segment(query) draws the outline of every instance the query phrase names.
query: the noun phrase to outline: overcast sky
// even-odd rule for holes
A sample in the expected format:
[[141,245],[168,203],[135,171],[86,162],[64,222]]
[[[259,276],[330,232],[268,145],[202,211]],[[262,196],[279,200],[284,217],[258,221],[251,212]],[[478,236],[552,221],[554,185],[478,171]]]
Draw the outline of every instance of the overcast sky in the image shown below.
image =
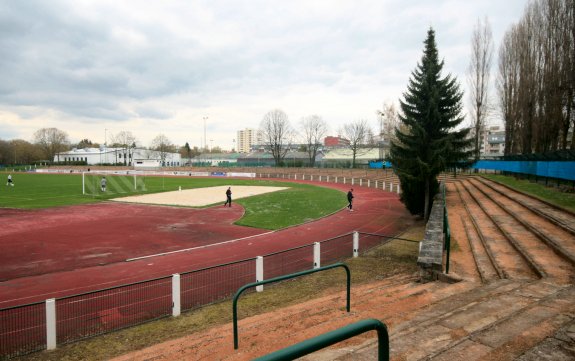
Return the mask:
[[376,110],[381,109],[384,102],[396,103],[406,90],[408,79],[421,57],[426,33],[430,26],[434,28],[440,57],[445,60],[444,72],[455,75],[463,89],[467,88],[466,71],[469,61],[471,35],[478,18],[487,16],[492,26],[496,53],[503,35],[522,15],[527,0],[375,0],[371,1],[261,0],[226,1],[164,0],[0,0],[0,140],[23,139],[31,141],[36,130],[46,127],[55,127],[67,132],[73,143],[85,138],[100,143],[121,131],[131,131],[142,146],[149,146],[155,135],[164,134],[176,145],[203,146],[205,116],[207,144],[231,150],[238,129],[257,128],[266,112],[277,108],[285,111],[294,127],[298,127],[302,117],[317,114],[329,123],[331,135],[336,135],[343,124],[364,118],[377,130]]

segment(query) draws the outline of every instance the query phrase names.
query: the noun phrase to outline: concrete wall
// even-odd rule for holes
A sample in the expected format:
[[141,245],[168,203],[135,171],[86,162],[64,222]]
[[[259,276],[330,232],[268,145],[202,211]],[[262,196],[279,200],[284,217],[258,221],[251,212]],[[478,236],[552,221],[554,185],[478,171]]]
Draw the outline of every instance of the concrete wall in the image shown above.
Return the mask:
[[429,218],[426,227],[424,238],[420,245],[420,250],[417,262],[420,272],[421,282],[427,282],[437,280],[440,274],[443,273],[443,255],[444,241],[443,224],[444,220],[443,215],[444,210],[443,189],[443,184],[439,193],[435,196]]

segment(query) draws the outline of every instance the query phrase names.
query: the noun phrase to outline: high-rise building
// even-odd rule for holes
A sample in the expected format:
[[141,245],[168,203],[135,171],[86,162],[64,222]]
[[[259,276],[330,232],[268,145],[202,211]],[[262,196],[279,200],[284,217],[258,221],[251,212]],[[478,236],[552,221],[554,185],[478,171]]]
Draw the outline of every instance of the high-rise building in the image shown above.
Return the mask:
[[260,140],[258,136],[258,131],[250,128],[245,128],[247,129],[237,131],[237,151],[241,153],[250,153],[252,146],[260,143]]

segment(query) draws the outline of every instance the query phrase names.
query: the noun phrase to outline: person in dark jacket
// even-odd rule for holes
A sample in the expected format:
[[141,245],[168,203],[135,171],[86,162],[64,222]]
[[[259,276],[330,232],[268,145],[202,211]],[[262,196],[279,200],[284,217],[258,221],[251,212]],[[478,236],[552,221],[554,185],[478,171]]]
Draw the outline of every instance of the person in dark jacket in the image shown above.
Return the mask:
[[227,191],[226,192],[226,201],[224,205],[224,207],[229,204],[229,207],[231,207],[232,200],[232,196],[231,187],[228,187]]
[[353,188],[352,188],[348,191],[347,196],[348,203],[349,203],[347,207],[348,207],[349,211],[353,211],[353,199],[354,197],[353,192]]

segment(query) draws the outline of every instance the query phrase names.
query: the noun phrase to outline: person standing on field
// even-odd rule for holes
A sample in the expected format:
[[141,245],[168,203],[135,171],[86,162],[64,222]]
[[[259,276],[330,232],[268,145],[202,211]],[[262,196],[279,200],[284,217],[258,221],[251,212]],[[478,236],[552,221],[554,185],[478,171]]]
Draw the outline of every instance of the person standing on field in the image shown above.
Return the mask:
[[347,206],[350,212],[354,210],[352,209],[353,205],[352,206],[354,196],[353,193],[353,188],[351,188],[348,192],[347,194],[348,206]]
[[101,191],[104,192],[106,191],[107,181],[105,175],[103,178],[102,176],[101,183]]
[[224,207],[229,204],[229,207],[231,207],[232,200],[232,196],[231,187],[228,187],[227,191],[226,192],[226,201],[224,205]]
[[7,184],[5,185],[10,186],[12,186],[13,188],[14,185],[11,174],[9,174],[7,178]]

